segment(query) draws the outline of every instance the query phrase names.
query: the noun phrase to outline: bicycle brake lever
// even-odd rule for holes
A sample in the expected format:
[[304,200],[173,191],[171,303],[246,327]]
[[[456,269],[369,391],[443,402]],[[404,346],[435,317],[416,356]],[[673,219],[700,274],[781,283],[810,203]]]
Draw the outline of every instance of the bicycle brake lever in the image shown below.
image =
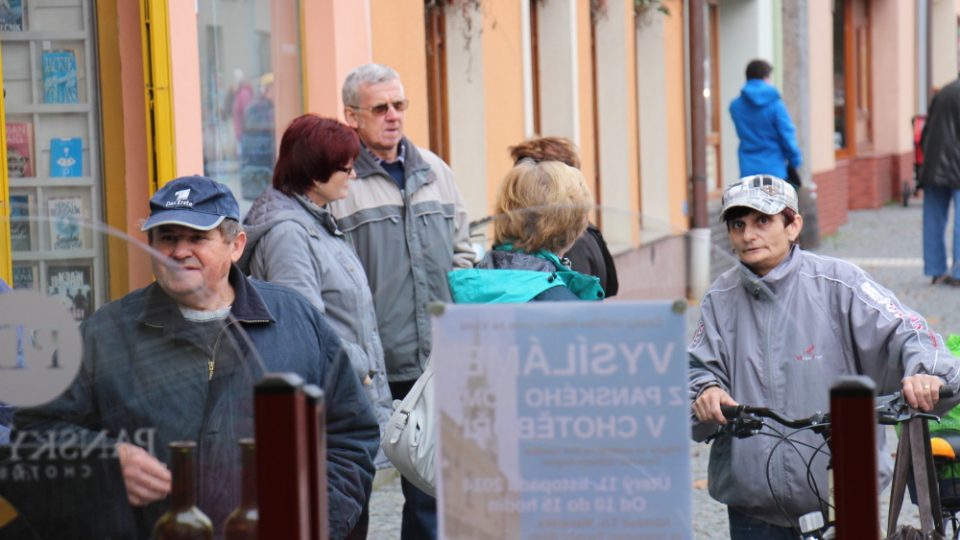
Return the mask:
[[726,424],[721,426],[717,431],[705,438],[703,442],[707,443],[724,436],[730,436],[738,438],[746,438],[755,435],[761,431],[763,426],[763,420],[755,416],[744,416],[735,420],[731,420]]
[[746,438],[754,435],[760,432],[763,426],[763,422],[759,417],[751,416],[745,416],[731,426],[732,435],[737,438]]

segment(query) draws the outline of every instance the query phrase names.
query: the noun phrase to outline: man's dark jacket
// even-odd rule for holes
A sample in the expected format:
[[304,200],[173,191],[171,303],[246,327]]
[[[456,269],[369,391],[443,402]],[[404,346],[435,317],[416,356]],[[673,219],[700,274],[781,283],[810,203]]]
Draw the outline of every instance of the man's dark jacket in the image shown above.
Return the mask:
[[920,178],[920,187],[933,186],[954,189],[960,188],[960,78],[949,84],[939,91],[931,102],[921,138],[924,155]]
[[[378,425],[336,334],[312,305],[291,289],[244,277],[235,266],[228,276],[236,294],[226,332],[222,330],[212,351],[201,346],[194,326],[185,321],[175,303],[155,282],[103,307],[81,326],[84,354],[80,373],[66,393],[48,405],[20,411],[15,418],[15,430],[73,429],[106,430],[110,437],[142,428],[156,428],[152,449],[158,459],[170,465],[168,442],[179,440],[196,440],[198,506],[210,517],[219,531],[228,513],[239,504],[241,488],[239,438],[253,436],[252,387],[264,372],[293,372],[324,390],[326,407],[328,492],[331,539],[343,538],[357,522],[364,502],[369,498],[374,471],[373,460],[379,441]],[[168,498],[134,510],[135,538],[146,538],[169,503]],[[209,376],[208,361],[214,359],[214,373]],[[260,355],[251,354],[251,344]]]

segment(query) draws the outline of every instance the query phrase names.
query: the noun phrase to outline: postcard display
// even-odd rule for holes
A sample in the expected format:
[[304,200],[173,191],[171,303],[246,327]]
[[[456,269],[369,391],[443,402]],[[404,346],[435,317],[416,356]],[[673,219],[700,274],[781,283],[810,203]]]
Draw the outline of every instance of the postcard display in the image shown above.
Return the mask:
[[101,215],[100,143],[92,0],[62,0],[55,3],[36,0],[8,0],[9,8],[0,8],[0,36],[6,97],[6,122],[11,211],[11,235],[14,287],[31,289],[62,297],[78,320],[84,318],[102,301],[104,277],[101,240],[85,223],[99,220]]

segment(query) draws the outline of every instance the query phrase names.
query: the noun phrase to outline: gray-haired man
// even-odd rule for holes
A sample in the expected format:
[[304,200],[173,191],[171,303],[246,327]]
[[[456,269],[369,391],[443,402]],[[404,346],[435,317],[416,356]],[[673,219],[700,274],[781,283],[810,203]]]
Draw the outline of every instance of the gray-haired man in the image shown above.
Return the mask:
[[[468,240],[468,218],[450,169],[440,158],[428,150],[418,147],[403,135],[404,114],[409,104],[398,74],[391,68],[378,64],[367,64],[354,69],[345,80],[342,92],[346,122],[357,130],[363,146],[354,166],[357,177],[347,198],[329,204],[341,228],[350,238],[365,269],[373,296],[391,391],[395,399],[403,399],[423,370],[431,352],[430,318],[426,310],[429,302],[451,302],[446,275],[452,268],[473,266],[475,256]],[[401,535],[404,540],[436,538],[436,501],[404,480],[403,489],[406,500]]]

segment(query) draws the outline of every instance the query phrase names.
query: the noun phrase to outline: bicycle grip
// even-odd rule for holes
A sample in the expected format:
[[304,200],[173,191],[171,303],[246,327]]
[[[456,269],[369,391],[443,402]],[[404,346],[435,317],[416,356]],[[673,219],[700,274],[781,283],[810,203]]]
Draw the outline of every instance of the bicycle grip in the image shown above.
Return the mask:
[[743,406],[741,405],[721,405],[720,407],[723,415],[726,419],[731,420],[738,418],[740,416]]
[[949,398],[953,397],[956,393],[952,388],[945,386],[941,386],[939,389],[939,398]]

